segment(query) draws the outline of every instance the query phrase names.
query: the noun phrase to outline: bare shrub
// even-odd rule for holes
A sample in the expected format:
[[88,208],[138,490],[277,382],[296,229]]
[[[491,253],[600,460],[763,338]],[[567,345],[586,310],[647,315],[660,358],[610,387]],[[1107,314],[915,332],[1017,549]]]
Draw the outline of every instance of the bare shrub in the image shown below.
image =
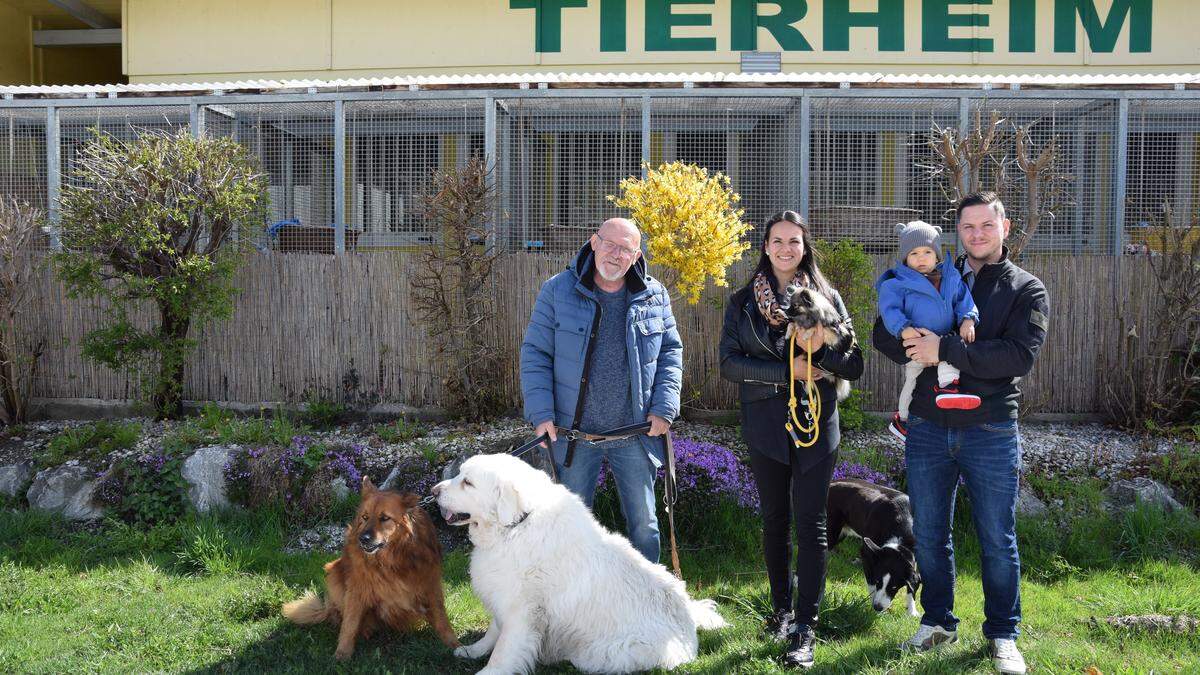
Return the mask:
[[471,420],[481,420],[501,412],[508,405],[502,386],[508,363],[493,343],[497,316],[493,272],[501,254],[488,240],[487,224],[493,212],[495,192],[490,176],[491,171],[482,159],[475,157],[461,167],[437,174],[423,199],[425,220],[438,239],[420,254],[411,288],[412,297],[418,316],[441,361],[450,368],[444,383],[451,397],[446,407]]
[[30,304],[32,285],[44,266],[45,259],[33,249],[44,220],[43,212],[13,197],[0,199],[0,397],[4,398],[0,415],[6,425],[13,425],[26,420],[39,361],[45,346],[44,337],[27,335],[20,328],[21,320]]

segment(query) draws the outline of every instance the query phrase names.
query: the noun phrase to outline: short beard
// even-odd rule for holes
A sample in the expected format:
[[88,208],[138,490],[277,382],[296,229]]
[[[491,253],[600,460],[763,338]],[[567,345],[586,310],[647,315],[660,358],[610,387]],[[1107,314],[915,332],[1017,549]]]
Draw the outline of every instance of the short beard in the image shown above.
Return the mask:
[[611,276],[606,272],[603,264],[597,264],[597,271],[603,279],[610,282],[620,281],[625,275],[624,271],[614,276]]

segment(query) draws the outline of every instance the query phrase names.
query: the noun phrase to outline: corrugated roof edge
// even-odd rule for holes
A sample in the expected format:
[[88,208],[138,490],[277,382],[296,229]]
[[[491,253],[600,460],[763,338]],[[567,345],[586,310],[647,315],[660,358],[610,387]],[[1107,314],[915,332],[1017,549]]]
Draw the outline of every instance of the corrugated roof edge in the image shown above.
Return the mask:
[[628,87],[692,84],[705,87],[836,86],[847,83],[855,87],[934,87],[965,86],[1073,88],[1165,88],[1180,85],[1200,88],[1200,73],[1059,75],[952,75],[853,73],[709,73],[530,73],[455,75],[427,75],[325,80],[263,80],[191,83],[145,83],[94,85],[1,85],[0,96],[7,98],[52,98],[170,96],[207,94],[217,91],[225,93],[322,92],[419,87],[424,88],[515,88],[542,85],[564,88],[609,85]]

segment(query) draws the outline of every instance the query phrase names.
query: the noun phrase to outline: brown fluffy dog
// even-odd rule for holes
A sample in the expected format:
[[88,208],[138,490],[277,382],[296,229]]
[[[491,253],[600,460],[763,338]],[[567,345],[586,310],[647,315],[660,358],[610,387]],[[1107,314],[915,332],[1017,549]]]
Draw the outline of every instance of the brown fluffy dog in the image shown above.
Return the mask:
[[313,624],[328,620],[340,627],[335,657],[341,661],[351,656],[358,638],[366,638],[382,624],[399,631],[411,631],[422,619],[431,625],[443,643],[452,649],[460,646],[445,610],[442,582],[442,552],[433,523],[427,513],[417,506],[418,496],[411,494],[377,490],[365,475],[361,487],[362,501],[355,518],[347,530],[342,557],[325,565],[327,591],[325,603],[311,591],[298,600],[285,604],[282,609],[283,616],[296,624]]

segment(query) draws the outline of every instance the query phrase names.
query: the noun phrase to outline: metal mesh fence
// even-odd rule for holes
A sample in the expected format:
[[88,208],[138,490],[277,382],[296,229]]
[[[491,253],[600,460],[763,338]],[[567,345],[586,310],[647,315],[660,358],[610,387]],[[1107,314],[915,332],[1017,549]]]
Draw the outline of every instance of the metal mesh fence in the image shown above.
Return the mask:
[[812,105],[809,220],[815,236],[826,240],[855,239],[871,252],[886,253],[896,249],[894,224],[919,219],[942,225],[949,203],[936,182],[927,177],[924,166],[932,155],[927,142],[932,125],[957,126],[959,102],[955,99],[868,98],[827,98],[815,98]]
[[745,210],[744,219],[756,227],[749,235],[753,244],[761,241],[761,224],[772,214],[785,209],[800,208],[800,164],[798,151],[800,130],[801,98],[780,96],[771,98],[726,97],[682,98],[652,98],[648,162],[652,166],[674,161],[692,163],[730,176],[732,188],[741,196],[740,207]]
[[[46,124],[47,114],[44,109],[0,109],[0,194],[0,198],[14,198],[44,211],[48,205],[47,165],[46,160]],[[44,231],[33,240],[36,248],[45,248],[50,240]]]
[[1164,204],[1169,203],[1174,215],[1175,226],[1200,226],[1200,105],[1191,100],[1171,101],[1131,101],[1128,115],[1127,196],[1125,203],[1125,217],[1127,250],[1133,252],[1145,251],[1156,246],[1156,237],[1150,236],[1151,228],[1160,223]]
[[[347,174],[348,247],[361,251],[408,248],[433,241],[433,233],[428,231],[421,213],[422,197],[436,172],[461,167],[471,157],[484,155],[484,100],[414,100],[349,103],[346,107],[348,169]],[[353,238],[356,246],[348,245]]]
[[[1031,251],[1105,253],[1114,249],[1118,215],[1127,226],[1120,241],[1144,251],[1147,229],[1169,201],[1180,225],[1200,221],[1200,105],[1193,96],[1129,97],[1125,176],[1117,176],[1122,106],[1117,96],[1004,92],[966,94],[964,112],[957,96],[919,97],[911,92],[847,95],[829,91],[811,94],[810,117],[803,120],[802,97],[794,91],[776,96],[725,92],[678,94],[654,91],[625,97],[563,94],[495,98],[495,153],[499,206],[496,241],[510,250],[571,251],[606,218],[620,213],[605,197],[617,193],[621,179],[640,174],[640,165],[682,160],[729,174],[748,221],[757,226],[776,209],[808,207],[808,218],[819,238],[856,240],[875,253],[894,249],[893,223],[919,218],[947,226],[950,202],[928,168],[935,156],[928,142],[932,126],[955,128],[998,112],[1010,137],[1016,125],[1028,125],[1034,151],[1053,141],[1060,151],[1060,172],[1070,179],[1052,218],[1043,220],[1029,246]],[[485,93],[464,92],[457,98],[411,96],[345,102],[344,161],[336,167],[335,102],[324,100],[248,101],[232,95],[218,103],[197,104],[205,132],[232,137],[247,146],[269,176],[271,203],[262,215],[262,231],[241,234],[265,250],[334,253],[337,196],[344,198],[347,251],[404,249],[432,241],[419,210],[419,197],[436,171],[459,166],[489,146]],[[175,131],[189,125],[189,105],[148,100],[57,105],[60,181],[73,185],[77,152],[96,129],[130,140],[149,130]],[[0,104],[0,192],[48,209],[56,189],[47,154],[47,108]],[[1003,198],[1018,227],[1027,221],[1023,177],[1010,165]],[[998,177],[991,168],[984,175],[985,188]],[[805,139],[810,149],[806,165],[801,155]]]
[[[1060,182],[1062,192],[1049,214],[1043,216],[1027,247],[1028,251],[1098,253],[1110,250],[1115,211],[1115,168],[1118,105],[1115,100],[1071,99],[993,98],[972,101],[968,123],[974,127],[977,120],[987,125],[994,111],[1004,122],[1003,133],[1008,143],[1004,152],[1009,159],[1015,158],[1011,143],[1016,126],[1025,127],[1029,132],[1029,160],[1036,160],[1038,154],[1052,143],[1057,147],[1057,172],[1065,179]],[[1015,235],[1030,225],[1030,208],[1027,201],[1030,179],[1018,166],[1009,165],[1001,195]],[[984,180],[984,188],[993,188],[997,172],[993,163]],[[1039,180],[1037,194],[1048,195],[1053,187]]]
[[61,181],[64,186],[89,186],[89,180],[80,174],[78,164],[82,149],[100,133],[108,135],[120,141],[133,141],[145,134],[158,132],[171,134],[190,127],[189,110],[187,106],[148,106],[107,106],[58,108],[58,117]]
[[605,197],[616,194],[622,178],[640,174],[641,150],[641,98],[568,98],[564,99],[505,99],[497,101],[497,138],[498,174],[501,196],[501,226],[498,239],[512,250],[535,250],[555,252],[573,250],[607,218],[619,213]]
[[[333,254],[335,244],[334,211],[334,135],[333,104],[320,102],[271,104],[224,104],[203,106],[201,113],[205,133],[231,137],[249,148],[251,154],[258,158],[269,179],[270,207],[263,215],[264,227],[262,231],[242,234],[257,246],[285,252]],[[348,232],[346,236],[347,249],[353,248],[355,237]]]
[[130,106],[124,107],[102,106],[104,107],[62,108],[58,110],[61,155],[61,168],[63,184],[83,185],[84,179],[77,175],[76,164],[80,149],[88,142],[94,138],[97,131],[111,136],[122,141],[131,141],[148,132],[175,133],[190,126],[189,110],[187,106]]

